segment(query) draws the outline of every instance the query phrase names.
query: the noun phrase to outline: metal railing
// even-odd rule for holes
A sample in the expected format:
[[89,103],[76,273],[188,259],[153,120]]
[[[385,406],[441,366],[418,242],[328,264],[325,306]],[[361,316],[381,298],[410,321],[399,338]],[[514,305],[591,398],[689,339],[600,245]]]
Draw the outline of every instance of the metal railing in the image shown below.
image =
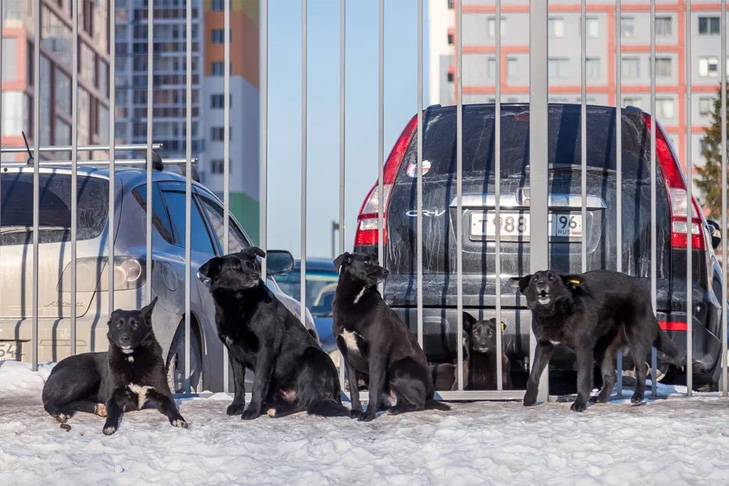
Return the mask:
[[[40,153],[71,151],[72,190],[71,207],[71,355],[77,352],[76,346],[78,166],[108,164],[110,170],[108,224],[110,236],[116,234],[115,166],[146,163],[146,274],[150,280],[145,288],[144,303],[152,298],[153,230],[153,150],[162,146],[153,142],[153,125],[154,15],[147,15],[147,143],[117,145],[114,121],[116,98],[113,83],[108,97],[111,117],[108,145],[78,145],[78,33],[79,5],[74,1],[73,13],[72,102],[72,145],[40,147],[40,88],[41,0],[35,0],[33,66],[36,77],[33,87],[33,163],[32,316],[32,367],[38,368],[39,199],[41,166],[68,163],[64,161],[41,161]],[[549,179],[549,167],[538,155],[548,152],[549,77],[548,72],[548,1],[529,0],[529,56],[530,272],[549,267]],[[456,182],[456,247],[457,391],[438,391],[442,399],[521,399],[522,390],[505,390],[502,378],[502,334],[497,331],[497,390],[466,390],[464,384],[464,352],[459,340],[463,334],[463,30],[463,2],[455,2]],[[191,269],[192,147],[192,29],[193,3],[186,3],[186,146],[184,159],[167,159],[164,164],[185,164],[185,317],[185,391],[190,394],[191,278]],[[416,336],[422,347],[424,339],[423,264],[423,157],[424,119],[423,98],[424,0],[417,0],[417,123],[415,144],[417,159],[416,192],[416,246],[411,249],[416,257]],[[269,91],[268,80],[269,0],[260,0],[260,238],[263,249],[268,247],[268,109]],[[301,191],[300,221],[301,227],[300,316],[303,322],[306,312],[308,97],[307,75],[308,59],[308,0],[302,0],[301,37],[302,74],[300,187]],[[650,228],[650,287],[653,309],[657,309],[657,247],[656,72],[656,1],[650,0],[650,58],[651,72],[650,97],[650,198],[652,210]],[[385,134],[385,0],[379,0],[378,23],[378,112],[377,131],[378,259],[386,261],[384,200]],[[685,74],[687,108],[687,182],[686,305],[687,395],[692,396],[693,370],[692,200],[691,115],[692,81],[689,68]],[[622,190],[622,145],[621,0],[616,0],[614,16],[617,59],[615,63],[616,155],[616,225],[617,271],[623,271]],[[346,0],[340,0],[339,142],[339,252],[346,250],[345,200],[346,44]],[[581,217],[587,234],[588,152],[587,125],[587,0],[580,0],[580,121]],[[501,159],[502,69],[502,1],[483,2],[494,7],[495,23],[494,49],[495,61],[495,173],[495,219],[500,222],[502,203]],[[224,9],[224,253],[229,252],[230,220],[230,2],[226,1]],[[722,394],[727,397],[727,257],[722,258],[721,338]],[[726,148],[726,0],[721,0],[721,145]],[[499,223],[495,225],[495,322],[501,322],[502,235]],[[721,150],[722,241],[727,241],[727,155]],[[685,54],[691,65],[692,2],[685,2],[686,39]],[[108,160],[78,160],[79,151],[108,151]],[[115,83],[115,31],[110,29],[110,81]],[[146,150],[147,159],[115,160],[117,152]],[[586,236],[580,242],[580,269],[589,271]],[[114,311],[114,271],[109,271],[108,313]],[[223,346],[223,388],[229,390],[228,354]],[[651,349],[652,392],[656,393],[657,353]],[[617,356],[617,392],[622,393],[622,354]],[[544,372],[540,388],[540,400],[548,398],[548,374]],[[114,237],[108,237],[108,261],[114,262]],[[25,147],[4,147],[2,153],[25,153]],[[530,332],[530,363],[534,360],[535,336]],[[3,161],[2,167],[21,167],[28,164]],[[149,0],[149,13],[154,12],[155,0]],[[265,279],[267,265],[264,258],[261,269]],[[110,0],[109,7],[114,12],[115,0]]]

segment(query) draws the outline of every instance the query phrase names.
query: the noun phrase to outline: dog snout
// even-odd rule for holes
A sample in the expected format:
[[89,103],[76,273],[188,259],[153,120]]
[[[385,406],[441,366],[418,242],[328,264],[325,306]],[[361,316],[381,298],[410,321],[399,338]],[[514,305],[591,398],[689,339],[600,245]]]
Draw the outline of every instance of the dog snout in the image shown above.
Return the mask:
[[119,337],[119,343],[126,346],[131,344],[131,339],[129,335],[127,334],[121,334]]
[[383,276],[385,277],[389,276],[390,273],[388,269],[383,268],[382,271]]

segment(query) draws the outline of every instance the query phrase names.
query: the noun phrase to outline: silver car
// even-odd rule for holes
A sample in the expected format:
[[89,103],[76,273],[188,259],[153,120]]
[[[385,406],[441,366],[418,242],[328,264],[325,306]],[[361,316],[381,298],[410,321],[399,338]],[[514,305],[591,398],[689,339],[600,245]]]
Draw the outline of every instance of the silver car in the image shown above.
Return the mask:
[[[155,333],[167,359],[170,383],[175,391],[182,392],[184,383],[185,237],[185,178],[168,171],[155,171],[153,175],[153,197],[152,276],[146,275],[146,172],[142,169],[126,168],[116,170],[115,253],[113,268],[115,275],[114,308],[141,308],[147,285],[152,285],[152,294],[160,299],[153,316]],[[1,175],[0,262],[0,359],[31,360],[33,168],[14,169],[4,168]],[[71,258],[71,171],[65,168],[42,168],[40,172],[39,293],[39,361],[58,361],[70,354]],[[84,167],[78,171],[77,251],[77,353],[107,350],[108,290],[108,244],[109,170]],[[198,268],[209,259],[223,252],[224,231],[223,203],[201,184],[193,182],[191,217],[191,388],[195,391],[223,389],[223,349],[215,328],[214,301],[204,283],[196,277]],[[281,291],[271,276],[293,269],[293,258],[287,251],[272,251],[268,260],[268,286],[295,315],[299,316],[300,304]],[[229,227],[229,250],[234,252],[251,245],[251,241],[232,215]],[[312,317],[306,310],[306,328],[318,339]]]

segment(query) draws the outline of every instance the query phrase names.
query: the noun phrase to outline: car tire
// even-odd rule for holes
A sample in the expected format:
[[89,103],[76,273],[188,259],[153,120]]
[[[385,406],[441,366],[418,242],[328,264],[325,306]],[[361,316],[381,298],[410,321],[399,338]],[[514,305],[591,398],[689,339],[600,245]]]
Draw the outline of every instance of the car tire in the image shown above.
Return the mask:
[[[180,394],[185,392],[185,326],[183,320],[178,327],[177,331],[170,347],[167,360],[167,379],[171,392]],[[201,343],[196,326],[192,325],[190,335],[191,340],[190,345],[190,393],[199,393],[202,389],[202,358]]]

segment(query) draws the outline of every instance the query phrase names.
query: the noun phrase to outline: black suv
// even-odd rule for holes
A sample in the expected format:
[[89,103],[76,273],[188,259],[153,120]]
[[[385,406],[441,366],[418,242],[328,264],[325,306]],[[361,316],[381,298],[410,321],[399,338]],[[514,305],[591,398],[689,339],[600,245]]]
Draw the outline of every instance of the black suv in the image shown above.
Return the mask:
[[[501,104],[501,276],[495,276],[494,104],[466,105],[463,109],[463,309],[474,316],[495,316],[495,285],[500,285],[507,350],[513,373],[528,370],[530,317],[524,300],[509,278],[529,273],[529,104]],[[616,112],[615,107],[587,106],[587,218],[581,221],[581,105],[549,104],[548,152],[539,159],[549,167],[549,267],[556,272],[580,272],[582,240],[586,240],[588,269],[617,269]],[[432,362],[452,361],[456,355],[456,224],[457,204],[456,181],[456,106],[431,106],[424,111],[423,160],[423,194],[424,350]],[[416,117],[412,118],[398,139],[384,167],[384,264],[391,272],[384,289],[384,298],[416,333],[416,129]],[[668,137],[659,125],[656,133],[657,199],[657,305],[660,324],[685,351],[686,317],[686,286],[687,202],[686,179]],[[651,118],[639,109],[631,107],[622,110],[622,269],[650,284],[650,142]],[[691,226],[693,250],[693,330],[696,383],[716,383],[720,375],[722,274],[713,250],[720,243],[714,232],[718,225],[705,219],[695,198]],[[377,218],[379,207],[376,184],[364,201],[358,219],[354,249],[376,253],[378,241]],[[568,370],[573,368],[573,354],[565,352],[552,358],[552,368]]]

